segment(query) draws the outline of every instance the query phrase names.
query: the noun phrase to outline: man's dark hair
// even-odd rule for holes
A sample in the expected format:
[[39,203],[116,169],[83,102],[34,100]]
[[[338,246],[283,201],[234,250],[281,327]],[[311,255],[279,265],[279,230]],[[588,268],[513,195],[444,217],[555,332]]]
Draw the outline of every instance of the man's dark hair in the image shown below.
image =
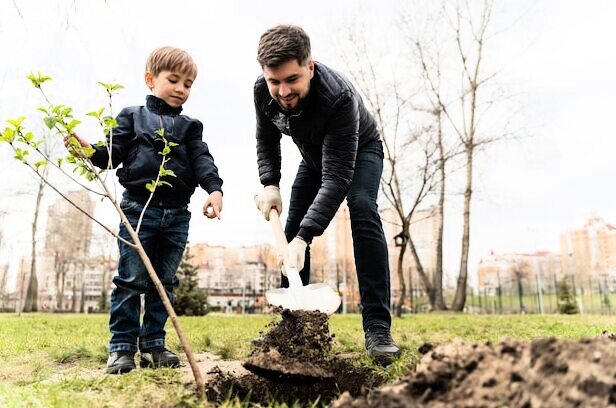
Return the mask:
[[259,43],[257,59],[262,68],[265,67],[274,68],[294,59],[301,65],[305,65],[310,58],[311,54],[310,39],[304,30],[300,26],[286,25],[279,25],[266,31],[261,37]]

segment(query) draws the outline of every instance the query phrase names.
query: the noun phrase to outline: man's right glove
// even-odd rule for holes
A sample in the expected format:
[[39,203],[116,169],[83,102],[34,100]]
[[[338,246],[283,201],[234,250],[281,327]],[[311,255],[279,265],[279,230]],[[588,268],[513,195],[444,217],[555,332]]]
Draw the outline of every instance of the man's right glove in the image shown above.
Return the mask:
[[[301,271],[304,267],[307,244],[303,239],[299,237],[295,237],[288,245],[286,254],[284,260],[284,268],[294,268],[298,271]],[[286,271],[287,270],[283,269],[283,273],[286,277]]]
[[280,215],[282,211],[282,200],[279,187],[273,185],[269,185],[264,187],[262,194],[260,196],[260,209],[265,219],[269,221],[270,216],[270,212],[272,208],[276,208]]

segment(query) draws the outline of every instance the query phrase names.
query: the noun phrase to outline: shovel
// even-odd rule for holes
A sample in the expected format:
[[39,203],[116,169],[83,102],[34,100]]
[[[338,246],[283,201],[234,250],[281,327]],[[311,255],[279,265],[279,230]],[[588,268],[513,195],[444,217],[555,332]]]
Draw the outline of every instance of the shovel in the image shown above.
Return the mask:
[[[265,294],[266,299],[269,304],[291,310],[319,311],[330,315],[334,313],[340,305],[341,301],[340,296],[333,290],[331,286],[325,283],[315,283],[303,286],[299,272],[296,268],[290,268],[286,267],[285,270],[289,284],[289,288],[280,288],[268,290]],[[274,207],[270,213],[270,219],[276,242],[278,252],[281,256],[286,253],[288,244],[281,224],[278,212]],[[258,196],[255,196],[255,201],[259,207]]]

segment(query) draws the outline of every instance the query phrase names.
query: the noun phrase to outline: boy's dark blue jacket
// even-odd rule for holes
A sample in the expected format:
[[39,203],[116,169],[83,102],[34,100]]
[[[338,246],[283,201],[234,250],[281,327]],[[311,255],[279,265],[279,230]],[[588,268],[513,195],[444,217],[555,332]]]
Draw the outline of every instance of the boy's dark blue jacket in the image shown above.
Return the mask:
[[[173,186],[158,185],[150,205],[162,208],[174,208],[187,205],[198,184],[209,193],[217,190],[222,191],[223,182],[206,143],[202,139],[203,126],[201,122],[181,114],[182,107],[174,108],[155,96],[148,95],[145,106],[136,106],[124,108],[117,117],[118,126],[113,130],[112,163],[113,168],[123,164],[117,171],[119,181],[125,188],[125,197],[145,204],[151,193],[146,189],[146,184],[156,179],[163,157],[160,153],[164,145],[155,131],[164,127],[164,135],[168,142],[173,142],[179,144],[172,147],[165,168],[174,172],[176,177],[169,176],[162,178]],[[94,165],[101,168],[107,168],[109,159],[107,146],[94,146],[95,152],[91,158]]]

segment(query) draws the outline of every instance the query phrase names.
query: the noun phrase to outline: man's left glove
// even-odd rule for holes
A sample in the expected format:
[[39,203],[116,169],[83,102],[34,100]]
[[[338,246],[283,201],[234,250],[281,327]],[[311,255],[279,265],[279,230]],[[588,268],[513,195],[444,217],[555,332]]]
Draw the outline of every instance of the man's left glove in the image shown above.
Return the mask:
[[[284,265],[285,269],[290,269],[294,268],[298,271],[302,270],[304,266],[306,249],[307,249],[307,244],[301,237],[296,237],[288,244],[287,251],[284,261]],[[286,276],[286,270],[285,273]]]

